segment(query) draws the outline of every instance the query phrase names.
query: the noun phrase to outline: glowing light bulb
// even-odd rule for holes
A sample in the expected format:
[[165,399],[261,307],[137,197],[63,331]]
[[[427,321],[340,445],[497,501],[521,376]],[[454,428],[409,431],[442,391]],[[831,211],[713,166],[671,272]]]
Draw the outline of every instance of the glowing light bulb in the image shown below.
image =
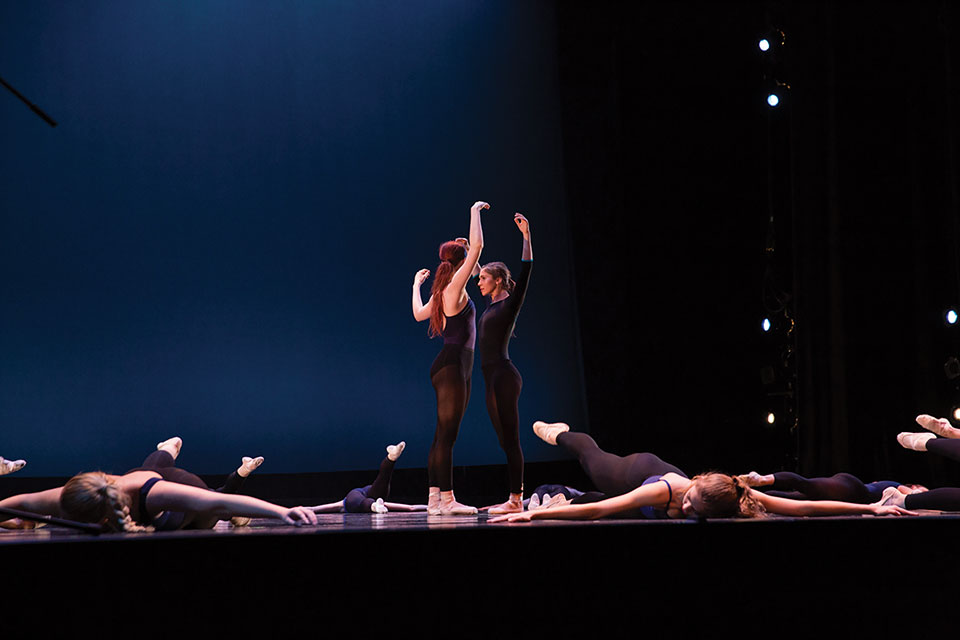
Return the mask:
[[775,107],[779,104],[780,100],[777,94],[772,93],[767,96],[767,102],[770,107]]
[[760,50],[765,52],[769,50],[770,48],[770,41],[765,38],[764,38],[759,41],[758,46]]
[[776,419],[775,415],[773,412],[769,412],[767,416],[767,423],[771,425],[775,423]]

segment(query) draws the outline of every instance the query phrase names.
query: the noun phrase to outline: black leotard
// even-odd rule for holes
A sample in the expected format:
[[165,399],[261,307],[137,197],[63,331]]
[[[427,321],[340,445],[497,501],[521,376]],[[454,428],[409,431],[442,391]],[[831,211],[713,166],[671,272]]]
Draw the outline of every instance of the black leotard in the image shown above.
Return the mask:
[[532,261],[523,261],[521,270],[512,293],[505,299],[490,304],[479,319],[479,352],[486,389],[486,402],[490,418],[507,458],[508,476],[511,493],[521,493],[523,489],[523,473],[524,461],[519,439],[519,418],[518,401],[522,386],[522,377],[509,359],[508,347],[518,315],[523,304],[532,268]]
[[452,451],[469,398],[470,392],[476,331],[475,322],[475,305],[469,297],[466,306],[456,316],[445,316],[446,322],[443,332],[444,346],[434,361],[430,373],[437,399],[437,426],[428,459],[428,474],[429,486],[438,487],[443,491],[452,490]]

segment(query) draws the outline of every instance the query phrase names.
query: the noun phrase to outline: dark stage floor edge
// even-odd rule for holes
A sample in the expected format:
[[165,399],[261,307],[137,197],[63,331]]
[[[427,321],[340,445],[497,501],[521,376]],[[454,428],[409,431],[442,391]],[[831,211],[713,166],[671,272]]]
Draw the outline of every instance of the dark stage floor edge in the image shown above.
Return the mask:
[[805,519],[560,522],[490,524],[487,517],[431,517],[421,514],[322,515],[318,527],[285,527],[260,519],[241,529],[222,523],[212,531],[90,536],[50,526],[33,532],[0,531],[0,567],[3,573],[2,620],[8,632],[36,619],[27,614],[39,603],[57,603],[41,621],[49,631],[101,616],[135,626],[139,637],[179,637],[180,626],[166,626],[166,616],[214,631],[272,622],[321,631],[325,626],[349,624],[352,636],[371,637],[406,629],[423,636],[466,637],[613,637],[653,630],[687,638],[712,629],[809,629],[821,636],[876,629],[889,630],[908,619],[914,632],[931,623],[915,611],[954,612],[960,566],[960,516],[897,518],[850,517]]

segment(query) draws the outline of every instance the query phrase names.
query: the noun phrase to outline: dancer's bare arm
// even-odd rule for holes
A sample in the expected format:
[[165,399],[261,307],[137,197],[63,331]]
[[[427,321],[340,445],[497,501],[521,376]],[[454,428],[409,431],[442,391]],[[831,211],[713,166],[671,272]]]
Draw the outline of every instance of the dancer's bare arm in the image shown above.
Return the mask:
[[413,285],[412,302],[412,309],[414,318],[417,322],[421,322],[430,318],[433,307],[433,298],[432,295],[425,305],[422,301],[421,292],[421,288],[427,277],[429,277],[430,271],[426,269],[420,269],[415,276]]
[[170,511],[195,512],[216,517],[220,519],[228,519],[234,516],[241,516],[279,519],[288,524],[317,524],[316,515],[311,511],[303,507],[285,507],[247,496],[220,493],[172,482],[159,481],[153,487],[147,497],[147,507],[151,512]]
[[[0,507],[21,510],[43,515],[47,515],[61,517],[59,504],[62,487],[58,487],[40,492],[16,495],[0,500]],[[0,515],[0,520],[5,520],[10,518]]]
[[477,266],[483,247],[483,235],[480,217],[482,209],[489,209],[490,205],[485,202],[478,201],[471,208],[469,247],[466,257],[463,263],[454,274],[445,291],[456,292],[455,296],[444,296],[445,308],[443,312],[447,315],[455,315],[458,311],[461,294],[465,289],[468,281]]
[[563,506],[544,510],[529,511],[501,516],[490,520],[491,523],[500,522],[524,522],[536,519],[559,519],[592,520],[601,518],[622,512],[648,506],[661,507],[667,503],[670,498],[670,491],[666,484],[661,482],[656,482],[638,488],[620,496],[609,498],[593,503]]
[[819,516],[864,514],[869,515],[918,515],[917,513],[893,505],[859,504],[828,500],[792,500],[769,495],[751,490],[751,495],[761,503],[768,512],[780,515],[793,516]]

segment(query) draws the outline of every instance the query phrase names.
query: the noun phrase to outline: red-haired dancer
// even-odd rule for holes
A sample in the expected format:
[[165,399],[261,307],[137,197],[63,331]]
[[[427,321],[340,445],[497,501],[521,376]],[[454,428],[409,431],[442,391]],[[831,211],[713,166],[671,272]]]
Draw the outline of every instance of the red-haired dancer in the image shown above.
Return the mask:
[[489,204],[479,201],[471,207],[469,242],[457,241],[446,242],[440,246],[439,255],[441,261],[436,270],[429,300],[423,304],[420,289],[430,273],[426,268],[418,271],[414,278],[412,298],[413,315],[418,322],[428,320],[430,337],[442,336],[445,344],[433,363],[430,374],[437,398],[437,427],[428,458],[429,493],[428,498],[428,515],[472,515],[478,513],[476,508],[458,503],[455,498],[452,483],[452,451],[469,398],[476,332],[475,321],[475,306],[466,291],[466,286],[477,265],[483,246],[483,238],[480,214],[483,209],[489,209]]
[[522,378],[508,356],[508,345],[525,296],[532,268],[532,250],[529,223],[523,215],[517,212],[513,218],[523,237],[522,252],[522,267],[516,282],[503,262],[492,262],[482,267],[479,275],[478,286],[482,295],[489,298],[489,303],[479,322],[479,353],[486,389],[486,402],[489,415],[507,459],[508,478],[510,495],[507,502],[489,509],[489,513],[494,515],[523,511],[523,480],[524,460],[519,438],[519,415],[518,402],[522,386]]

